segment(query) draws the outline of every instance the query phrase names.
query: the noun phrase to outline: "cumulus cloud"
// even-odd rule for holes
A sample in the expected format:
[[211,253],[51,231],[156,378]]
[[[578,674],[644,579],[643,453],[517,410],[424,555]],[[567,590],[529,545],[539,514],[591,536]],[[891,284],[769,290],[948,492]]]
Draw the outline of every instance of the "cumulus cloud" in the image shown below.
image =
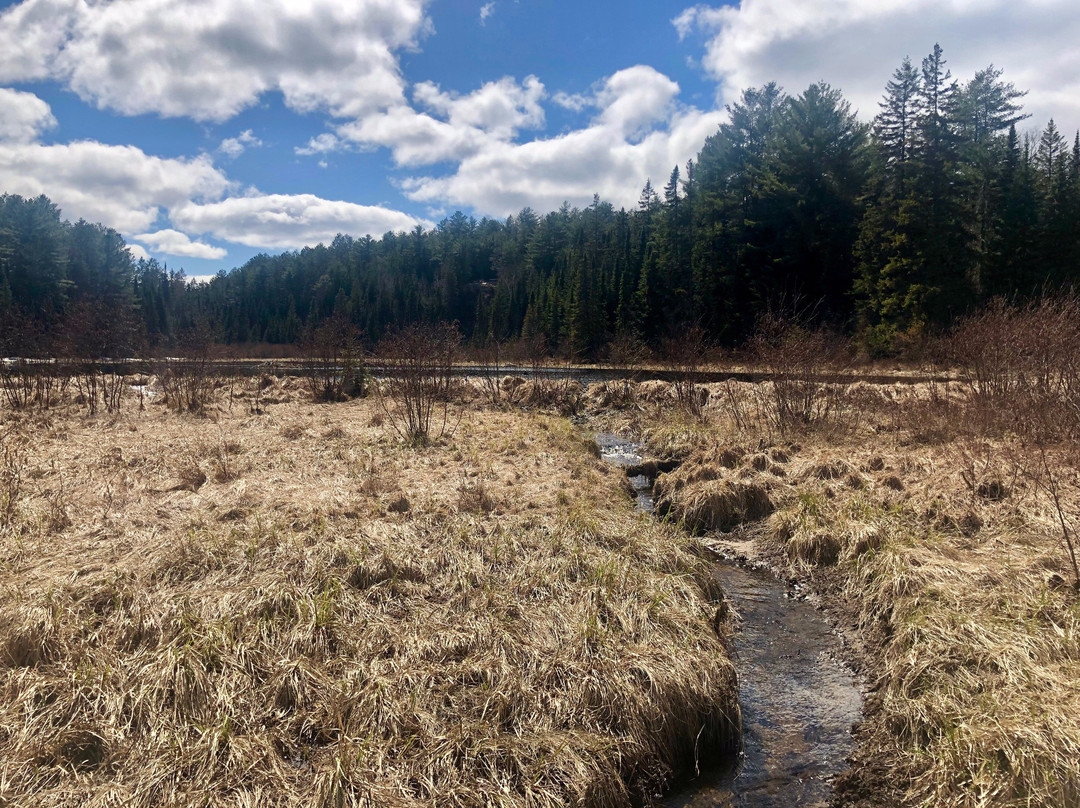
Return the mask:
[[428,111],[422,112],[403,104],[339,127],[338,136],[365,146],[384,146],[391,149],[395,161],[400,165],[423,165],[446,161],[459,161],[479,152],[491,144],[511,140],[521,129],[542,127],[545,117],[541,102],[546,94],[545,86],[534,76],[529,76],[520,84],[510,77],[487,83],[474,92],[466,94],[447,93],[434,83],[426,82],[415,85],[413,101]]
[[7,88],[0,88],[0,141],[16,141],[23,142],[35,140],[42,132],[56,126],[57,122],[48,103],[29,92],[23,92]]
[[188,232],[206,234],[218,239],[261,248],[295,248],[331,242],[338,233],[378,236],[388,231],[407,231],[419,224],[429,228],[432,223],[380,206],[367,206],[348,202],[326,200],[310,194],[294,195],[269,194],[229,198],[221,201],[203,204],[191,203],[172,210],[170,217],[174,224]]
[[333,133],[324,133],[310,139],[307,145],[303,147],[295,147],[295,154],[306,156],[324,154],[338,150],[342,146],[339,140]]
[[62,208],[65,217],[101,222],[124,233],[142,233],[150,229],[162,211],[195,199],[214,200],[225,194],[232,187],[229,181],[207,156],[175,159],[152,156],[133,146],[107,145],[92,140],[60,145],[43,145],[39,143],[0,142],[0,189],[30,197],[45,193]]
[[262,141],[253,134],[253,130],[249,129],[243,131],[236,137],[223,140],[219,147],[219,151],[234,159],[240,156],[248,147],[258,147],[262,145]]
[[553,210],[565,200],[580,205],[588,204],[595,192],[616,205],[634,206],[646,177],[658,185],[666,180],[672,168],[695,156],[705,138],[715,132],[725,113],[678,107],[675,103],[679,85],[650,67],[639,65],[618,72],[599,84],[584,104],[599,110],[589,126],[555,137],[520,144],[501,141],[486,144],[482,151],[463,159],[452,174],[440,177],[413,177],[403,182],[403,191],[415,201],[470,205],[487,214],[505,216],[528,206]]
[[134,238],[148,245],[155,252],[169,255],[209,259],[222,259],[228,254],[226,249],[191,240],[187,235],[173,229],[165,229],[152,233],[146,233],[134,236]]
[[150,256],[146,249],[140,245],[131,243],[130,242],[127,246],[128,251],[134,260],[149,260]]
[[672,21],[680,36],[703,32],[708,40],[702,64],[707,73],[719,81],[722,98],[730,101],[744,88],[775,80],[792,92],[799,92],[811,83],[822,79],[841,88],[866,119],[876,114],[886,81],[906,55],[917,61],[939,41],[955,77],[964,81],[991,62],[1005,70],[1005,79],[1030,92],[1024,105],[1034,116],[1032,123],[1041,126],[1052,116],[1069,128],[1080,126],[1080,51],[1074,46],[1080,37],[1080,18],[1074,0],[876,0],[744,0],[738,5],[715,7],[700,5],[686,9]]
[[356,117],[401,101],[404,87],[396,52],[413,46],[431,28],[424,9],[429,0],[264,0],[200,0],[194,9],[191,0],[127,0],[123,2],[87,2],[83,0],[23,0],[0,13],[0,82],[14,82],[53,79],[64,83],[85,101],[129,115],[147,113],[216,121],[229,119],[268,91],[281,91],[288,107],[301,112],[326,111],[335,116]]
[[485,25],[488,18],[493,14],[496,3],[494,1],[488,2],[481,6],[479,14],[481,25]]
[[597,93],[596,104],[601,110],[599,121],[601,125],[625,135],[630,136],[664,118],[670,105],[679,92],[678,84],[649,66],[639,65],[619,71],[605,81]]
[[[149,246],[156,253],[208,259],[225,258],[227,250],[191,238],[191,234],[201,234],[258,248],[296,248],[331,241],[337,233],[380,235],[388,230],[399,231],[432,223],[389,208],[328,200],[312,195],[275,195],[249,190],[245,196],[229,196],[239,190],[205,155],[193,158],[167,159],[148,155],[137,148],[85,141],[62,145],[0,142],[0,189],[26,196],[47,195],[60,206],[65,218],[101,222]],[[174,227],[155,230],[154,226],[164,216]],[[130,245],[134,257],[146,257],[146,252],[138,245]]]

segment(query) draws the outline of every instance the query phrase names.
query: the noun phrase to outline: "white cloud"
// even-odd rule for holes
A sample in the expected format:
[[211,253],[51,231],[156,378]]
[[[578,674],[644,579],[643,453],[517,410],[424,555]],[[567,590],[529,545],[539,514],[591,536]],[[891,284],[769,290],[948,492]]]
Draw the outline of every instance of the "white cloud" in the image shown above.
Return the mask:
[[224,139],[219,147],[219,151],[234,159],[240,156],[247,148],[252,147],[252,148],[262,146],[262,141],[253,134],[253,130],[250,129],[242,131],[237,137]]
[[0,141],[16,141],[23,142],[35,140],[43,131],[56,127],[57,122],[48,103],[31,93],[0,87]]
[[324,133],[310,139],[306,147],[295,147],[295,154],[307,156],[327,153],[338,150],[341,146],[339,139],[333,133]]
[[172,210],[170,217],[174,224],[188,232],[209,234],[215,238],[255,247],[274,248],[296,248],[331,242],[338,233],[379,236],[388,231],[407,231],[419,224],[429,227],[432,223],[380,206],[367,206],[341,201],[330,201],[311,195],[275,195],[235,197],[207,204],[187,204]]
[[289,107],[302,112],[325,110],[336,116],[356,117],[401,101],[404,86],[396,54],[431,29],[424,9],[429,0],[224,0],[127,0],[123,2],[89,2],[85,0],[24,0],[0,13],[0,83],[50,79],[61,81],[84,100],[129,115],[148,113],[215,121],[226,120],[257,101],[262,94],[278,89]]
[[740,5],[719,7],[695,6],[687,9],[672,21],[681,37],[698,30],[709,37],[702,65],[719,83],[724,100],[733,100],[742,89],[775,80],[793,94],[822,79],[842,89],[865,119],[876,114],[886,81],[907,54],[916,62],[940,42],[955,78],[963,81],[991,63],[1005,70],[1005,80],[1030,91],[1024,105],[1034,115],[1032,125],[1042,126],[1052,115],[1070,131],[1080,125],[1080,19],[1075,0],[848,0],[743,0]]
[[554,94],[552,97],[553,102],[562,107],[572,111],[579,112],[593,104],[593,100],[582,94],[571,94],[561,91]]
[[435,83],[425,82],[415,86],[413,96],[416,103],[426,108],[429,112],[417,112],[412,106],[400,105],[339,127],[338,133],[342,138],[367,146],[384,146],[391,149],[395,160],[399,165],[423,165],[446,161],[458,161],[477,153],[491,144],[511,140],[522,128],[536,128],[544,125],[544,111],[540,103],[546,94],[544,86],[535,76],[529,76],[520,84],[508,76],[485,84],[476,91],[464,95],[444,92]]
[[127,234],[145,232],[151,228],[162,210],[186,203],[193,199],[218,200],[230,187],[229,179],[205,156],[186,159],[168,159],[148,155],[136,147],[108,145],[90,140],[61,145],[44,145],[36,143],[0,143],[0,189],[30,197],[44,193],[60,206],[65,217],[100,222]]
[[220,259],[227,256],[227,250],[201,242],[193,241],[185,234],[172,229],[167,229],[151,233],[144,233],[133,237],[148,245],[155,252],[169,255],[209,259]]
[[488,18],[493,14],[496,3],[492,0],[492,2],[488,2],[481,6],[479,14],[481,25],[485,25]]
[[545,117],[540,102],[546,95],[544,86],[537,77],[529,75],[521,85],[509,77],[487,83],[474,92],[464,95],[442,92],[436,83],[429,82],[419,83],[414,89],[414,100],[446,118],[451,125],[458,127],[475,127],[496,138],[507,139],[514,136],[519,128],[542,126]]
[[453,174],[441,177],[412,177],[402,184],[407,196],[416,201],[472,206],[486,214],[505,216],[528,206],[544,210],[557,208],[564,200],[586,206],[595,192],[617,205],[634,207],[647,177],[661,187],[674,167],[695,156],[707,136],[713,134],[725,115],[719,110],[705,112],[692,108],[678,108],[675,103],[678,85],[652,68],[639,65],[620,71],[599,84],[585,103],[598,108],[598,114],[588,126],[551,139],[540,139],[520,144],[502,141],[488,142],[481,151],[462,160]]
[[[205,155],[194,158],[169,159],[151,156],[134,147],[85,141],[62,145],[0,142],[0,189],[30,197],[44,193],[59,205],[65,218],[100,222],[149,245],[154,252],[208,259],[225,258],[227,250],[191,238],[190,234],[207,233],[216,238],[259,248],[296,248],[332,240],[337,233],[380,235],[389,230],[398,231],[432,223],[389,208],[326,200],[313,195],[265,195],[251,189],[246,196],[226,196],[238,189]],[[163,214],[175,227],[154,231],[153,227]],[[146,257],[142,246],[130,245],[134,257]]]
[[140,245],[131,243],[127,243],[127,247],[128,251],[134,260],[149,260],[150,256],[146,249]]
[[649,66],[637,65],[617,72],[604,82],[597,93],[596,104],[601,110],[599,121],[602,125],[627,136],[632,136],[664,117],[679,90],[678,84]]

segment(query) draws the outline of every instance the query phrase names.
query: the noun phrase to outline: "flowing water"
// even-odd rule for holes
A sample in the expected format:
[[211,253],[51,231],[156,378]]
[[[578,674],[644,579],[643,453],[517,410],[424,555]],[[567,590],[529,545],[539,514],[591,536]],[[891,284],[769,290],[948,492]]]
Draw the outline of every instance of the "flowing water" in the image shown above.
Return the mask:
[[[862,699],[852,673],[839,659],[840,641],[819,612],[796,591],[766,573],[718,560],[714,569],[737,616],[734,649],[740,684],[740,703],[743,725],[743,749],[737,761],[701,761],[701,775],[682,783],[664,802],[671,808],[717,808],[721,806],[751,806],[755,808],[783,808],[827,805],[832,795],[832,779],[846,769],[846,759],[854,747],[850,729],[860,719]],[[605,459],[626,468],[641,463],[640,447],[620,436],[602,433],[595,436]],[[643,476],[631,478],[641,510],[653,511],[652,482]]]

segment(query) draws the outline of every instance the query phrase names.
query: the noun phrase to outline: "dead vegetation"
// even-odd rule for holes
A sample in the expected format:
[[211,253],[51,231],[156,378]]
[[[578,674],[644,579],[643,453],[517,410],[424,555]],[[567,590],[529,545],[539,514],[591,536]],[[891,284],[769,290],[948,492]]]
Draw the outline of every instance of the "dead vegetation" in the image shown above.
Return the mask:
[[[1063,806],[1080,804],[1080,639],[1074,535],[1080,512],[1080,458],[1074,450],[1071,365],[1044,356],[1072,357],[1052,344],[1036,355],[1035,344],[1062,312],[1051,306],[1027,312],[1000,309],[963,325],[952,350],[989,339],[991,358],[1009,340],[1023,339],[1005,368],[965,364],[954,371],[955,380],[890,385],[844,384],[823,380],[830,417],[782,420],[774,382],[725,384],[698,418],[681,417],[669,407],[643,411],[638,420],[652,455],[680,466],[658,477],[659,503],[721,544],[730,530],[736,547],[753,537],[758,553],[784,573],[814,582],[825,601],[856,634],[872,686],[856,764],[840,785],[841,804],[924,806]],[[741,509],[736,486],[766,492],[775,509]]]
[[[1067,302],[1023,311],[1001,306],[965,323],[935,352],[925,380],[886,384],[838,381],[844,351],[825,352],[825,336],[785,330],[759,347],[769,380],[701,385],[696,412],[669,381],[607,382],[585,387],[567,378],[500,376],[501,359],[474,384],[446,383],[442,400],[463,415],[459,429],[427,444],[397,438],[388,409],[363,400],[310,409],[301,381],[272,377],[214,392],[199,418],[164,413],[161,379],[148,379],[149,407],[107,419],[74,417],[62,408],[8,415],[0,434],[0,801],[49,805],[626,805],[647,804],[704,746],[731,742],[734,671],[710,625],[719,593],[684,526],[714,542],[749,539],[778,572],[813,582],[826,606],[854,632],[871,689],[855,764],[838,786],[841,805],[1051,808],[1080,804],[1080,613],[1075,538],[1080,508],[1074,324]],[[536,412],[545,407],[642,434],[651,455],[638,470],[658,479],[658,502],[670,525],[634,517],[619,482],[566,422]]]
[[425,448],[399,439],[371,399],[313,408],[299,379],[221,389],[199,415],[178,414],[156,401],[113,418],[3,412],[0,503],[0,689],[0,805],[518,806],[622,806],[650,804],[681,770],[693,769],[696,758],[736,744],[738,718],[733,667],[724,653],[726,624],[712,625],[721,594],[693,539],[634,513],[616,472],[598,461],[568,422],[545,415],[476,410],[465,404],[458,431]]

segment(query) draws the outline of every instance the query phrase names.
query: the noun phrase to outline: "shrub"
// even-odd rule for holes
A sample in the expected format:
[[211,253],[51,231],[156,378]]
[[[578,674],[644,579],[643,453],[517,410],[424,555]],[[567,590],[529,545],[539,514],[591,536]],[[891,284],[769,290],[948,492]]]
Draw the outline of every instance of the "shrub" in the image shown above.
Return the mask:
[[358,329],[343,314],[335,313],[332,317],[307,331],[302,340],[302,348],[307,360],[306,376],[310,393],[316,402],[336,401],[348,397],[364,397],[366,372]]
[[758,401],[767,421],[782,432],[795,428],[839,422],[846,412],[841,390],[832,378],[840,368],[847,365],[850,354],[849,347],[844,341],[824,330],[814,330],[802,324],[769,314],[761,318],[750,346],[752,357],[771,377],[772,383]]
[[699,326],[692,326],[662,340],[662,354],[665,367],[672,379],[676,401],[680,407],[695,416],[700,416],[708,395],[706,391],[698,386],[705,357],[710,347],[705,330]]
[[380,346],[379,356],[386,379],[384,394],[379,397],[380,405],[388,421],[397,433],[410,443],[424,445],[443,436],[453,429],[449,422],[453,370],[460,348],[461,339],[456,324],[410,325],[384,340]]
[[945,339],[944,354],[959,370],[977,426],[983,430],[1008,430],[1035,437],[1073,437],[1080,426],[1080,300],[1072,296],[1050,298],[1023,306],[1013,306],[1000,299],[994,301],[984,310],[961,321]]
[[205,327],[197,326],[184,332],[177,341],[170,355],[165,355],[153,361],[154,369],[161,381],[164,400],[167,406],[179,411],[202,412],[210,402],[214,387],[214,380],[211,339]]

